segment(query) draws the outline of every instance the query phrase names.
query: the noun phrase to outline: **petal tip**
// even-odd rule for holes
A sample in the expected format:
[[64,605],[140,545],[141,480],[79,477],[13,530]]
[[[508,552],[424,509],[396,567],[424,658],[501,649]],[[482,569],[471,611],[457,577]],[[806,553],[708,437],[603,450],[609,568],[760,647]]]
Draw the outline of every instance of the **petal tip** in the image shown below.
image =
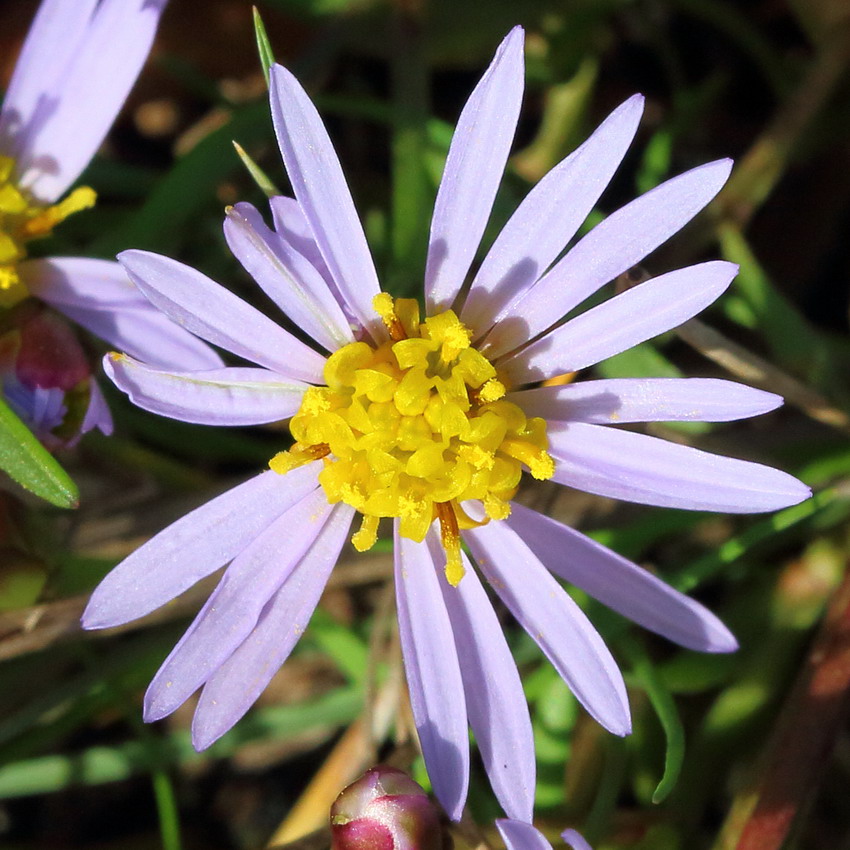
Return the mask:
[[197,710],[191,728],[191,737],[193,748],[198,752],[202,752],[210,747],[230,729],[232,725],[225,728],[219,728],[220,724],[199,720]]
[[504,43],[513,43],[518,40],[524,43],[525,31],[523,25],[515,25],[509,32],[505,38]]
[[711,645],[706,651],[715,654],[727,654],[735,652],[740,648],[737,640],[732,633],[727,631],[725,634],[716,636]]
[[625,101],[623,105],[642,113],[645,106],[646,97],[641,93],[634,93]]
[[95,611],[92,602],[89,603],[80,618],[81,627],[85,630],[97,630],[109,627],[111,625],[102,615]]
[[734,160],[727,157],[707,163],[704,167],[705,170],[710,170],[716,173],[719,183],[717,191],[726,183],[733,168],[734,164]]
[[155,722],[164,718],[171,714],[181,703],[174,704],[172,700],[167,699],[169,687],[174,683],[170,680],[162,683],[158,672],[148,687],[143,700],[143,721],[147,723]]

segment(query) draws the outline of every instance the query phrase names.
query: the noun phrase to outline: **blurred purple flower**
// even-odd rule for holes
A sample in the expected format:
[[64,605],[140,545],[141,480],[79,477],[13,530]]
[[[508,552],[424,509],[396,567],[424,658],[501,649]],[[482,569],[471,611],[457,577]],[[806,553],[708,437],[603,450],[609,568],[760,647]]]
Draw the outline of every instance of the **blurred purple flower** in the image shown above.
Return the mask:
[[[44,0],[29,31],[0,110],[0,307],[10,308],[32,295],[111,344],[161,368],[213,368],[222,362],[208,346],[151,307],[116,262],[79,258],[27,259],[27,242],[48,235],[67,216],[92,206],[96,195],[89,187],[79,187],[60,200],[93,156],[115,118],[144,63],[167,0]],[[37,382],[30,393],[12,391],[9,400],[27,421],[41,420],[46,404],[54,414],[66,403],[53,388]],[[93,381],[88,422],[109,426],[108,412]]]
[[364,516],[353,542],[361,550],[374,543],[378,516],[393,516],[399,628],[415,720],[434,791],[451,818],[459,819],[468,790],[470,724],[495,792],[508,816],[530,824],[536,771],[531,726],[519,676],[488,595],[459,545],[461,535],[492,589],[538,644],[591,715],[618,736],[631,731],[623,677],[601,638],[552,572],[640,624],[688,648],[711,652],[734,651],[735,639],[713,614],[637,566],[551,518],[509,501],[517,489],[521,467],[571,487],[646,504],[733,512],[770,511],[806,499],[810,490],[785,472],[715,455],[609,425],[664,420],[726,421],[760,414],[781,404],[778,396],[721,380],[597,380],[564,387],[529,388],[539,380],[591,365],[688,320],[724,292],[737,270],[730,262],[709,262],[661,275],[558,325],[565,313],[650,253],[705,206],[728,178],[730,162],[718,161],[675,177],[612,214],[558,259],[610,180],[636,131],[644,100],[636,95],[614,111],[587,141],[540,181],[503,229],[474,275],[465,302],[459,296],[479,245],[511,146],[523,89],[523,32],[511,31],[464,109],[452,142],[434,210],[425,285],[428,318],[420,323],[415,303],[383,295],[341,168],[317,111],[293,76],[279,65],[272,70],[271,103],[277,135],[296,199],[273,198],[274,232],[248,204],[229,210],[224,232],[235,255],[291,320],[332,356],[326,358],[216,283],[178,262],[146,252],[128,251],[119,258],[136,284],[167,315],[204,339],[256,364],[197,372],[159,371],[118,353],[105,359],[109,376],[141,407],[179,420],[217,425],[256,424],[290,418],[295,446],[271,460],[272,468],[180,519],[122,562],[95,591],[83,619],[86,628],[106,628],[146,615],[229,562],[219,586],[158,672],[145,697],[145,719],[162,719],[203,686],[193,725],[195,747],[208,747],[245,713],[289,654],[306,625],[358,511]]

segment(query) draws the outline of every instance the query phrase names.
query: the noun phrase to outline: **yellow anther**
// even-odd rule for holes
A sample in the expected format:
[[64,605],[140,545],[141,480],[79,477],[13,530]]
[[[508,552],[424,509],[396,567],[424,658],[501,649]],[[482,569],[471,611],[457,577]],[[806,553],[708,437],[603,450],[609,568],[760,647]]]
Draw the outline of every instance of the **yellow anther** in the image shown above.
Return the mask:
[[396,341],[401,340],[406,338],[407,334],[400,320],[395,308],[395,303],[390,295],[384,292],[381,292],[374,296],[372,303],[373,308],[383,321],[389,332],[392,339]]
[[360,529],[352,536],[351,541],[356,550],[360,552],[365,552],[372,548],[377,540],[377,534],[379,522],[379,518],[375,516],[364,515],[361,524]]
[[[393,300],[383,293],[374,299],[375,308],[390,330],[390,340],[374,348],[365,342],[350,343],[329,357],[324,372],[327,387],[310,387],[289,426],[296,444],[270,461],[270,468],[282,473],[321,456],[326,460],[318,480],[331,504],[346,503],[363,515],[362,524],[351,540],[358,549],[368,549],[374,541],[380,516],[398,518],[400,535],[422,542],[435,519],[439,518],[448,581],[455,586],[464,575],[459,528],[470,528],[507,517],[524,467],[540,478],[550,478],[555,468],[548,454],[545,421],[526,417],[520,408],[504,399],[505,390],[489,360],[470,346],[470,333],[450,309],[419,323],[418,307],[413,300]],[[468,501],[483,502],[486,514],[483,520],[472,520],[461,506]]]
[[507,519],[511,512],[510,503],[499,498],[495,495],[491,493],[484,497],[484,506],[487,517],[494,520],[502,520]]
[[280,475],[284,475],[304,462],[295,456],[288,451],[280,451],[269,460],[269,468]]
[[548,480],[554,475],[555,467],[553,459],[545,450],[541,450],[536,458],[532,459],[529,468],[533,477],[538,480]]
[[505,386],[498,379],[490,379],[483,384],[478,393],[479,398],[481,402],[486,403],[494,402],[504,397],[506,390]]
[[494,454],[483,449],[480,445],[473,444],[471,445],[464,445],[460,447],[458,454],[461,458],[474,467],[479,470],[489,470],[493,468],[495,461]]

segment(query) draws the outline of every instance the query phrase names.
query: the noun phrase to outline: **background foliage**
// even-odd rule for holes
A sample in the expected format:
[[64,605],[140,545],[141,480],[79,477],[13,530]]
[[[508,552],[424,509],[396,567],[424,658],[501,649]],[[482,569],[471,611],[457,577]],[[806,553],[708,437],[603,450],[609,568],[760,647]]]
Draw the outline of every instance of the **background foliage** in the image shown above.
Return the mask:
[[[535,502],[712,605],[738,635],[742,650],[731,657],[710,657],[674,648],[579,597],[627,672],[636,726],[630,739],[614,739],[589,720],[530,641],[511,631],[532,708],[539,761],[538,811],[543,827],[577,826],[600,849],[850,848],[846,800],[850,747],[845,713],[850,667],[850,582],[845,578],[850,508],[848,277],[850,270],[850,7],[842,0],[373,0],[266,0],[260,7],[273,53],[304,81],[329,123],[385,282],[398,295],[419,290],[430,210],[453,126],[463,102],[504,34],[516,22],[528,28],[526,97],[513,159],[493,216],[491,238],[526,191],[612,108],[636,90],[648,96],[638,140],[588,224],[669,176],[722,155],[736,158],[734,177],[708,211],[645,264],[654,273],[705,257],[723,256],[742,265],[731,292],[698,321],[600,365],[600,375],[713,375],[734,377],[786,395],[785,409],[745,424],[652,426],[653,432],[721,452],[780,465],[816,488],[816,498],[769,517],[726,517],[622,505],[554,487],[539,491]],[[285,843],[322,826],[330,798],[379,755],[427,780],[410,741],[410,713],[398,699],[399,657],[391,605],[389,549],[343,560],[303,641],[251,714],[207,753],[195,754],[188,741],[189,708],[150,728],[139,721],[144,686],[208,590],[208,585],[140,622],[103,634],[83,634],[77,624],[88,591],[112,565],[168,522],[266,464],[287,437],[279,430],[228,431],[171,423],[133,409],[113,391],[117,437],[90,436],[59,459],[79,487],[80,508],[64,512],[8,487],[0,506],[0,841],[7,848],[254,848]],[[98,207],[65,223],[43,251],[109,257],[125,247],[149,248],[192,263],[265,309],[261,295],[228,254],[220,231],[224,204],[265,199],[230,144],[236,139],[283,191],[287,184],[273,139],[248,0],[172,0],[151,61],[101,154],[82,178],[100,193]],[[492,839],[488,823],[499,814],[481,770],[475,769],[468,818],[454,834],[459,847]],[[4,86],[35,7],[34,0],[5,0],[0,55]],[[43,484],[58,505],[74,502],[74,485],[57,470]],[[322,832],[307,847],[328,844]]]

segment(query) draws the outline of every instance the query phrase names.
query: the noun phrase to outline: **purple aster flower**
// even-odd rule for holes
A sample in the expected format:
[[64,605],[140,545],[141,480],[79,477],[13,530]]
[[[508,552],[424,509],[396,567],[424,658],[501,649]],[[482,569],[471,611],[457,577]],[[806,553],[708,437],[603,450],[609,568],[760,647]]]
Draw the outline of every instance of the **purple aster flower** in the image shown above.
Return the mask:
[[[294,77],[281,66],[271,72],[271,102],[275,128],[296,199],[273,199],[274,231],[249,204],[229,209],[224,228],[230,247],[263,289],[316,345],[314,349],[201,273],[168,258],[135,250],[119,258],[150,301],[188,329],[253,364],[196,372],[162,371],[115,353],[106,359],[107,372],[138,406],[182,421],[238,426],[290,418],[294,446],[271,459],[270,469],[177,521],[117,566],[95,591],[82,621],[87,628],[105,628],[143,616],[229,562],[221,582],[153,680],[145,699],[145,719],[163,718],[203,687],[192,726],[196,748],[208,747],[246,712],[290,652],[306,625],[357,513],[361,523],[352,540],[360,551],[374,543],[380,516],[393,518],[399,627],[414,716],[434,791],[451,818],[459,819],[468,787],[470,725],[495,792],[508,816],[530,824],[535,776],[532,731],[519,676],[479,573],[538,644],[591,715],[618,736],[631,730],[625,686],[615,661],[587,618],[552,575],[565,579],[645,627],[687,647],[708,652],[731,652],[736,640],[713,614],[642,569],[564,525],[511,501],[523,471],[576,488],[647,504],[735,512],[770,511],[806,499],[809,489],[783,472],[616,428],[612,424],[662,420],[725,421],[764,413],[782,402],[777,396],[721,380],[592,381],[567,387],[533,388],[540,379],[580,369],[685,322],[723,293],[737,270],[730,262],[708,262],[658,276],[561,324],[561,316],[657,247],[708,203],[729,176],[729,161],[715,162],[678,176],[618,210],[558,258],[597,201],[635,134],[644,101],[637,95],[616,109],[584,144],[551,171],[529,194],[494,243],[463,293],[510,149],[523,89],[523,32],[510,32],[464,109],[452,142],[434,211],[425,281],[426,318],[413,301],[383,294],[336,154],[316,110]],[[478,568],[460,550],[464,538]]]
[[[0,111],[0,307],[11,308],[32,295],[116,347],[163,368],[212,369],[222,361],[207,345],[177,326],[152,306],[132,285],[118,263],[96,259],[72,258],[27,259],[28,242],[47,235],[69,215],[92,206],[96,195],[89,187],[79,187],[62,197],[90,161],[114,120],[147,57],[166,0],[44,0],[29,31]],[[54,387],[42,384],[10,389],[4,382],[4,391],[25,420],[47,422],[43,415],[48,407],[52,418],[67,404]],[[92,380],[87,422],[111,430],[110,418],[102,398]]]

